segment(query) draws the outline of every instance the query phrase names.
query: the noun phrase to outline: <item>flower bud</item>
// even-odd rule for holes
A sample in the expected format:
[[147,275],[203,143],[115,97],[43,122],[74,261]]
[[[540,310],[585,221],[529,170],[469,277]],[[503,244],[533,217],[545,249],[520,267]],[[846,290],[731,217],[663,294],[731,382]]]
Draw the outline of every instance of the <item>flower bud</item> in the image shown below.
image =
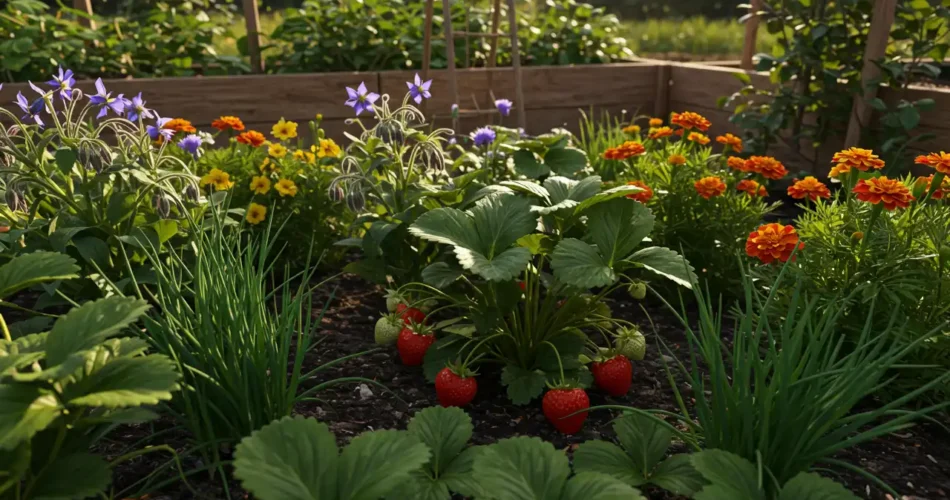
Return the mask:
[[111,166],[111,155],[105,154],[96,146],[86,144],[78,150],[78,160],[81,165],[88,170],[92,170],[100,174],[106,167]]
[[194,183],[189,183],[183,191],[183,196],[186,200],[197,203],[200,199],[200,194],[198,186]]
[[365,198],[362,192],[357,190],[346,194],[345,199],[346,204],[349,209],[354,212],[358,212],[362,211],[365,206]]
[[28,211],[28,205],[22,194],[14,187],[11,186],[7,188],[5,195],[5,202],[11,210],[24,212]]
[[376,130],[376,134],[384,143],[393,144],[402,143],[404,139],[404,134],[401,127],[398,122],[392,121],[380,123]]
[[157,213],[161,219],[165,219],[169,218],[171,205],[167,197],[162,194],[156,194],[153,198],[153,205]]
[[453,120],[457,120],[459,117],[459,108],[458,104],[452,104],[451,109],[451,115],[453,119]]
[[862,241],[864,237],[864,233],[860,231],[855,231],[851,236],[851,241],[853,245]]
[[328,195],[332,202],[341,202],[344,200],[345,196],[343,189],[337,184],[332,184],[328,190]]

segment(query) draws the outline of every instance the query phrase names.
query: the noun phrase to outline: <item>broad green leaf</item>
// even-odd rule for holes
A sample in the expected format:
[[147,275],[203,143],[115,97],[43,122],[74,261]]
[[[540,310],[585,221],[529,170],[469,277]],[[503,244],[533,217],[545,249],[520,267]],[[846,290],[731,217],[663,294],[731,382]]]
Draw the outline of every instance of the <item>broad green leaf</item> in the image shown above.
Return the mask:
[[570,199],[580,202],[584,201],[594,196],[600,192],[602,181],[600,176],[588,176],[572,185],[569,191],[568,195]]
[[908,106],[899,107],[898,114],[901,125],[904,129],[908,131],[916,128],[920,121],[920,112],[913,106],[908,105]]
[[160,243],[164,243],[178,234],[178,230],[179,226],[177,221],[169,219],[163,219],[156,222],[153,226],[157,234]]
[[123,195],[116,193],[110,198],[106,212],[107,219],[114,225],[119,223],[131,216],[135,207],[136,197],[131,194]]
[[570,471],[566,454],[555,449],[551,444],[534,437],[516,437],[498,441],[476,456],[473,468],[475,476],[489,498],[511,500],[559,499]]
[[105,270],[112,266],[110,249],[106,242],[95,236],[81,236],[73,239],[73,243],[84,260],[90,263],[94,263],[100,269]]
[[590,288],[606,286],[616,281],[617,276],[607,262],[598,252],[598,247],[573,238],[565,238],[556,245],[551,257],[551,266],[557,279],[567,284],[581,288]]
[[565,200],[570,199],[571,189],[578,184],[578,181],[572,180],[564,177],[556,176],[552,176],[545,179],[543,186],[548,191],[552,205],[557,204]]
[[177,390],[179,376],[172,361],[164,356],[153,355],[145,357],[133,357],[113,359],[101,368],[90,374],[68,388],[69,404],[87,406],[112,408],[145,405],[153,405],[171,399],[173,391]]
[[597,245],[599,252],[608,267],[612,267],[625,258],[648,236],[653,229],[655,220],[651,211],[644,205],[635,201],[627,199],[617,199],[598,204],[587,210],[589,231],[592,242]]
[[448,264],[444,262],[436,262],[426,267],[421,273],[423,281],[427,284],[441,289],[449,286],[462,276],[462,269],[456,266]]
[[529,194],[547,201],[549,197],[547,190],[535,182],[522,180],[515,180],[511,181],[504,181],[499,184],[518,192]]
[[560,210],[574,208],[579,204],[576,200],[566,199],[558,203],[548,206],[535,205],[531,207],[532,212],[544,215],[556,212]]
[[6,264],[0,267],[0,298],[6,298],[19,291],[37,284],[44,282],[77,278],[80,269],[74,260],[65,254],[41,251],[22,255],[14,258]]
[[698,500],[732,500],[736,499],[759,500],[765,500],[765,496],[758,483],[758,476],[756,468],[752,463],[734,454],[719,449],[708,449],[690,456],[693,467],[710,483],[693,496]]
[[241,480],[243,487],[262,500],[332,500],[337,498],[337,474],[339,459],[335,437],[324,423],[299,417],[286,417],[265,426],[242,440],[235,450],[234,476]]
[[28,335],[48,331],[53,322],[52,318],[41,316],[37,316],[35,317],[13,323],[9,325],[10,332],[13,339],[16,339]]
[[633,413],[624,416],[614,421],[613,428],[621,444],[633,460],[638,470],[647,476],[663,458],[672,441],[672,431],[661,424],[655,419],[638,413]]
[[690,455],[686,454],[678,454],[669,457],[661,462],[654,470],[649,480],[650,483],[678,495],[691,496],[702,488],[706,483],[702,476],[692,465]]
[[339,498],[346,500],[375,500],[386,495],[409,478],[410,473],[420,468],[429,460],[430,454],[429,449],[416,436],[404,431],[381,430],[364,433],[353,439],[340,455],[339,470]]
[[444,471],[448,466],[462,451],[467,445],[472,436],[473,426],[470,418],[462,409],[455,407],[444,408],[440,407],[431,407],[422,410],[414,415],[407,427],[408,432],[418,437],[429,449],[432,455],[428,464],[431,471],[436,474],[440,471]]
[[697,278],[692,267],[688,263],[685,258],[681,256],[676,252],[663,247],[648,247],[635,252],[628,260],[640,264],[645,268],[678,284],[690,289]]
[[502,373],[502,384],[507,386],[507,395],[512,402],[517,405],[523,405],[528,403],[535,398],[541,395],[544,389],[546,380],[544,372],[537,370],[528,370],[511,364],[505,366]]
[[33,498],[40,500],[67,500],[87,498],[97,496],[107,488],[111,481],[111,470],[108,463],[103,459],[95,454],[83,452],[76,452],[59,456],[52,461],[36,479],[36,487],[33,493]]
[[605,500],[647,500],[637,489],[609,475],[594,472],[579,473],[568,481],[559,500],[586,500],[590,499]]
[[501,195],[480,199],[473,208],[469,210],[478,236],[479,246],[470,248],[478,250],[487,257],[491,258],[510,247],[520,238],[534,231],[537,226],[537,217],[530,212],[530,202],[522,197]]
[[138,319],[150,306],[143,300],[120,297],[110,297],[83,304],[61,317],[55,323],[46,340],[47,360],[48,365],[56,365],[63,362],[68,356],[76,352],[92,348],[107,338],[119,332]]
[[84,226],[80,227],[72,227],[58,228],[50,234],[49,242],[53,250],[65,254],[67,246],[73,238],[83,231],[84,231],[90,228]]
[[70,148],[59,148],[55,154],[55,161],[59,170],[66,175],[72,170],[78,157],[77,152]]
[[520,149],[512,155],[514,163],[515,172],[530,178],[538,178],[550,174],[551,170],[548,166],[538,161],[534,153],[526,149]]
[[544,154],[544,164],[554,172],[560,175],[571,175],[583,169],[588,165],[586,152],[569,146],[564,148],[550,149]]
[[34,386],[19,384],[1,384],[0,389],[0,450],[12,450],[22,442],[28,440],[35,434],[44,429],[60,415],[63,409],[59,404],[55,396]]
[[464,450],[451,462],[446,470],[442,473],[440,478],[448,487],[451,491],[456,492],[467,497],[481,498],[485,496],[479,482],[473,473],[473,469],[475,458],[484,450],[485,446],[470,446]]
[[647,478],[639,471],[631,458],[618,446],[612,443],[596,440],[590,440],[580,444],[574,453],[574,467],[577,472],[597,472],[609,475],[629,485],[639,486],[647,482]]
[[543,344],[537,348],[537,354],[535,362],[535,367],[547,372],[559,373],[559,369],[574,370],[581,366],[579,358],[584,349],[587,336],[573,331],[567,330],[550,337],[548,341],[555,347]]
[[382,221],[375,221],[370,225],[365,234],[362,241],[362,247],[364,252],[368,258],[376,258],[381,256],[383,252],[382,248],[383,240],[395,229],[399,226],[399,224]]
[[639,187],[631,185],[622,185],[606,190],[586,199],[577,206],[575,212],[579,213],[597,204],[617,198],[623,197],[643,191],[643,189]]
[[842,485],[830,479],[814,473],[803,473],[795,476],[782,487],[778,500],[799,500],[803,499],[814,500],[858,500],[859,497],[850,492]]
[[423,239],[439,243],[471,249],[479,249],[479,242],[472,218],[465,212],[452,208],[439,208],[425,213],[416,220],[409,229],[410,233]]
[[491,281],[507,281],[513,279],[523,273],[531,258],[531,252],[527,249],[522,247],[510,248],[490,259],[479,253],[462,247],[455,247],[454,252],[460,264],[465,268]]
[[543,254],[550,254],[554,247],[554,241],[550,236],[539,233],[534,233],[520,238],[516,243],[517,245],[528,249],[532,255]]

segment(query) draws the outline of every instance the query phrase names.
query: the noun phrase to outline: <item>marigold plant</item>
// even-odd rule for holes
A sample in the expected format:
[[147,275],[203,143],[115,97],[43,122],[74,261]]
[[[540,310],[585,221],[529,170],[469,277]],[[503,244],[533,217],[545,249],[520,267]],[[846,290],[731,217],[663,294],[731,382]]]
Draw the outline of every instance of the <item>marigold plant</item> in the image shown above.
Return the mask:
[[254,147],[259,147],[263,145],[266,141],[265,136],[261,133],[253,130],[249,130],[238,135],[236,141],[243,144]]
[[860,179],[852,191],[859,200],[868,202],[875,205],[882,204],[885,209],[889,211],[898,208],[907,208],[911,202],[915,199],[909,188],[900,180],[890,179],[884,176],[865,179]]
[[927,155],[916,156],[915,163],[932,167],[939,173],[947,175],[950,175],[950,153],[942,151],[939,153],[931,153]]
[[746,242],[746,254],[758,259],[767,264],[777,261],[786,263],[795,250],[804,248],[804,243],[800,242],[796,229],[792,226],[775,223],[768,223],[760,226],[750,234]]
[[726,147],[728,152],[729,151],[736,153],[741,153],[743,150],[743,143],[741,138],[734,135],[730,133],[726,133],[728,134],[717,136],[716,141]]
[[698,180],[694,184],[697,193],[707,200],[713,197],[722,195],[726,190],[726,185],[719,176],[709,176]]
[[820,198],[830,198],[831,193],[828,187],[823,183],[819,181],[813,176],[808,176],[801,180],[796,179],[793,185],[788,188],[787,192],[792,198],[799,199],[807,199],[814,201]]
[[670,123],[688,130],[692,130],[694,129],[703,132],[707,131],[711,125],[711,122],[700,114],[688,111],[681,113],[672,113]]

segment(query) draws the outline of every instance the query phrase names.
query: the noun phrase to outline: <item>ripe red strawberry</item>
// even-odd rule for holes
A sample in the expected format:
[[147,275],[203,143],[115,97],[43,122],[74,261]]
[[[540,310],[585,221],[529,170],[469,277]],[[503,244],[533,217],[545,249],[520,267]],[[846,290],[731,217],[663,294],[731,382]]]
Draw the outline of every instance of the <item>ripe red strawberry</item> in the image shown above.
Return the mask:
[[437,396],[442,407],[456,406],[461,407],[471,403],[477,392],[477,383],[475,378],[470,371],[463,369],[460,371],[451,367],[447,367],[440,371],[435,380],[435,385]]
[[418,366],[422,364],[427,350],[436,340],[434,335],[427,331],[415,331],[411,326],[402,329],[397,340],[397,347],[399,355],[404,365],[411,366]]
[[425,319],[425,314],[420,310],[416,308],[407,306],[406,304],[399,304],[396,308],[396,312],[402,319],[404,323],[408,325],[414,323],[423,323]]
[[630,387],[632,379],[632,365],[627,357],[621,355],[617,355],[603,362],[595,361],[592,365],[591,369],[596,385],[607,393],[612,396],[621,396],[627,393]]
[[522,292],[526,291],[526,283],[523,281],[519,281],[518,284],[518,285]]
[[580,410],[586,409],[590,407],[589,399],[585,391],[579,388],[556,388],[548,391],[544,396],[542,402],[542,409],[545,416],[559,431],[565,434],[574,434],[580,431],[588,415],[586,411],[567,417],[566,416]]

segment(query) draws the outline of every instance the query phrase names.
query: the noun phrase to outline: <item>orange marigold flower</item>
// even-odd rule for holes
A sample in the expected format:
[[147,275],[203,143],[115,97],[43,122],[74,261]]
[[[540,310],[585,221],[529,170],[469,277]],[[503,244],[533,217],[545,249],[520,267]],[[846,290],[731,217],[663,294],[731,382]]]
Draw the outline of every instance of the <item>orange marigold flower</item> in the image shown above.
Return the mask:
[[876,155],[871,150],[853,147],[846,150],[840,151],[833,156],[832,163],[835,163],[838,170],[837,174],[848,172],[853,168],[862,171],[867,171],[870,169],[882,169],[886,163]]
[[175,132],[194,133],[197,131],[190,121],[184,119],[176,118],[168,121],[162,127],[163,129],[174,130]]
[[621,130],[625,133],[633,135],[639,133],[641,129],[640,126],[636,125],[630,125],[624,128]]
[[852,191],[856,195],[859,200],[868,202],[876,205],[882,203],[885,209],[890,211],[898,207],[907,208],[910,202],[915,199],[908,187],[899,180],[894,179],[890,179],[885,176],[866,179],[860,179]]
[[788,188],[787,192],[792,198],[801,199],[807,198],[814,201],[820,198],[830,198],[831,193],[828,187],[813,176],[808,176],[802,180],[796,179],[793,185]]
[[673,135],[673,130],[669,127],[665,127],[654,128],[649,131],[648,138],[655,140]]
[[743,149],[743,143],[742,139],[730,133],[726,133],[728,134],[717,136],[716,141],[721,144],[730,148],[733,152],[737,153],[741,153]]
[[694,187],[698,194],[706,199],[713,197],[722,195],[726,189],[726,185],[719,176],[710,176],[709,177],[705,177],[695,182]]
[[847,164],[844,163],[833,166],[828,175],[831,178],[837,179],[840,175],[845,174],[851,171],[851,169]]
[[222,131],[230,129],[237,131],[243,131],[245,127],[241,119],[235,116],[222,116],[212,122],[212,127]]
[[236,138],[237,142],[245,144],[254,147],[258,147],[264,144],[266,140],[265,136],[262,133],[252,130],[239,134]]
[[750,172],[752,164],[745,159],[739,157],[733,156],[727,157],[727,163],[728,167],[741,172]]
[[687,140],[698,143],[701,145],[706,145],[710,142],[710,138],[703,134],[696,132],[690,132],[688,136],[687,135]]
[[784,177],[788,172],[784,165],[773,157],[765,156],[752,156],[748,161],[747,167],[751,171],[759,174],[768,179],[778,180]]
[[627,182],[627,185],[635,186],[641,188],[642,191],[626,195],[626,197],[645,204],[653,197],[654,193],[650,187],[642,181],[636,180]]
[[631,141],[625,141],[622,145],[610,148],[605,151],[602,156],[606,159],[617,160],[624,160],[631,157],[640,155],[645,152],[645,148],[639,142]]
[[[936,188],[931,195],[931,199],[941,199],[945,196],[950,194],[950,177],[944,177],[939,187]],[[925,179],[927,183],[926,191],[930,192],[934,176],[931,175],[923,179]]]
[[660,127],[663,125],[663,120],[659,118],[651,118],[649,121],[649,127],[653,128]]
[[757,181],[745,179],[738,182],[736,188],[740,191],[746,192],[749,197],[762,196],[767,196],[767,191],[764,186],[760,185]]
[[671,154],[668,158],[668,162],[673,165],[682,165],[687,163],[687,158],[680,154]]
[[794,250],[804,248],[804,243],[800,243],[798,233],[792,225],[783,225],[776,223],[770,223],[759,226],[757,230],[750,233],[746,243],[746,249],[747,255],[757,258],[764,263],[769,264],[777,260],[781,262],[787,262]]
[[950,153],[942,151],[939,153],[931,153],[928,155],[921,155],[916,157],[915,162],[916,163],[929,166],[936,169],[937,172],[950,175]]
[[693,112],[688,111],[681,113],[673,113],[671,119],[671,123],[688,130],[697,129],[704,132],[708,130],[711,125],[711,122],[703,116]]

